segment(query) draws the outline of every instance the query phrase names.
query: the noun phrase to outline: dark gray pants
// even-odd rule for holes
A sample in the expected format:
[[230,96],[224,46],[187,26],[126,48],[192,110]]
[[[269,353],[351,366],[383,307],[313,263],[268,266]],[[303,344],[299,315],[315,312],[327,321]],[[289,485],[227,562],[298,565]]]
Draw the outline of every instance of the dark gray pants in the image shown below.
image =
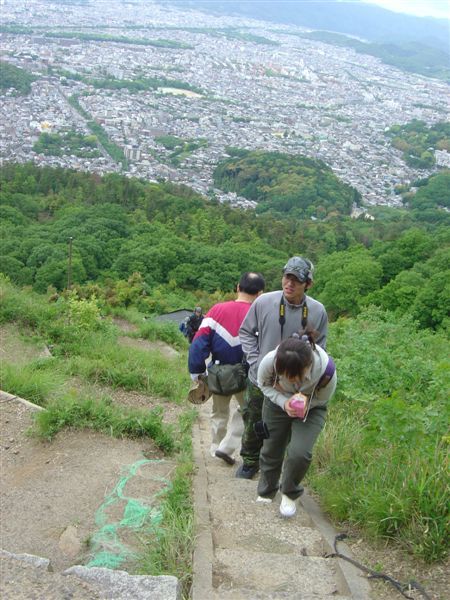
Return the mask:
[[[258,495],[273,498],[278,490],[292,499],[298,498],[303,492],[303,486],[300,485],[310,465],[312,458],[312,449],[326,421],[327,409],[323,407],[311,409],[305,422],[298,418],[290,418],[285,411],[264,397],[263,411],[262,415],[271,436],[265,440],[260,455],[260,478],[258,484]],[[281,487],[279,484],[281,474]]]

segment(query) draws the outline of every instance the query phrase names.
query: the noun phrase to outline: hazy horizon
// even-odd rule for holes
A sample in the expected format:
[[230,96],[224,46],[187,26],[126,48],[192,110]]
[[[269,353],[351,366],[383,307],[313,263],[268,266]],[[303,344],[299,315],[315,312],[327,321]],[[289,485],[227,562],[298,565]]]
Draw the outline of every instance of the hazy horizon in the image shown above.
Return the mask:
[[361,0],[367,4],[374,4],[391,11],[406,14],[425,17],[426,16],[450,20],[450,2],[446,0]]

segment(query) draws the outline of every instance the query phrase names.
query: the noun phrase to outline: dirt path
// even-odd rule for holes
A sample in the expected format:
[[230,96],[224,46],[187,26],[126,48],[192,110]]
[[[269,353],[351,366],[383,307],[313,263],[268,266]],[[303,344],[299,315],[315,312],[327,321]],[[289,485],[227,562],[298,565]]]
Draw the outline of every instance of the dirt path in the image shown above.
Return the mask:
[[[44,600],[112,598],[175,598],[176,578],[164,578],[162,589],[156,589],[151,578],[145,578],[145,585],[141,588],[140,577],[131,577],[123,573],[120,586],[116,580],[92,584],[72,575],[64,575],[64,570],[75,565],[87,565],[105,579],[104,568],[124,569],[133,573],[137,555],[143,551],[141,537],[157,529],[160,515],[159,495],[169,484],[175,461],[162,455],[151,439],[119,439],[90,431],[63,430],[50,442],[42,441],[28,434],[38,408],[9,394],[0,392],[0,434],[1,544],[0,561],[2,598],[38,598]],[[24,364],[51,355],[46,348],[32,343],[11,324],[0,328],[1,361]],[[117,405],[148,410],[162,401],[139,393],[127,393],[103,388],[101,392],[109,394]],[[172,357],[176,351],[161,342],[155,344],[125,336],[135,328],[119,323],[124,333],[120,343],[157,350]],[[164,421],[174,423],[184,408],[165,402]],[[111,585],[116,591],[114,596],[105,595]],[[74,387],[87,384],[74,381]],[[121,585],[125,595],[119,593]],[[113,571],[113,577],[121,571]]]
[[[4,395],[0,399],[1,433],[1,540],[3,549],[15,554],[27,553],[50,560],[54,573],[0,555],[0,564],[3,597],[13,600],[35,598],[45,600],[94,600],[98,598],[122,598],[100,594],[97,587],[71,576],[60,577],[61,570],[76,564],[108,565],[108,561],[125,559],[115,567],[133,570],[133,552],[140,549],[135,528],[115,527],[123,518],[130,500],[157,511],[156,495],[170,475],[173,463],[161,457],[151,441],[119,440],[88,432],[64,431],[52,443],[41,442],[26,435],[34,410]],[[278,516],[278,504],[260,505],[256,503],[256,482],[234,478],[234,468],[209,455],[209,403],[201,407],[198,424],[194,428],[194,445],[197,474],[195,478],[195,505],[198,533],[194,558],[193,600],[260,600],[267,599],[324,600],[357,598],[361,600],[394,600],[404,597],[384,584],[368,585],[360,571],[348,571],[348,565],[326,557],[334,531],[311,500],[306,499],[295,518],[287,521]],[[390,559],[386,571],[401,581],[407,580],[404,563],[396,552],[370,548],[359,539],[352,545],[359,561],[371,565]],[[449,597],[448,574],[443,566],[436,566],[422,577],[412,576],[423,584],[432,600],[444,600]],[[118,538],[101,536],[105,527],[111,527]],[[152,600],[160,597],[153,592]],[[415,600],[422,597],[409,594]]]

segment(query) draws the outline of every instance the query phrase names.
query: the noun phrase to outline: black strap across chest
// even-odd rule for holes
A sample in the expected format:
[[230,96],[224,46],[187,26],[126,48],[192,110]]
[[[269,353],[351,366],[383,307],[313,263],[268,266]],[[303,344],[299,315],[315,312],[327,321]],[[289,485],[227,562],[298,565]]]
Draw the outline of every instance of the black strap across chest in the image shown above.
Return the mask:
[[[281,329],[281,341],[283,338],[283,329],[286,321],[285,312],[286,309],[284,296],[282,294],[279,307],[279,321]],[[302,308],[302,313],[301,326],[303,331],[305,331],[307,323],[308,313],[308,306],[305,297]]]

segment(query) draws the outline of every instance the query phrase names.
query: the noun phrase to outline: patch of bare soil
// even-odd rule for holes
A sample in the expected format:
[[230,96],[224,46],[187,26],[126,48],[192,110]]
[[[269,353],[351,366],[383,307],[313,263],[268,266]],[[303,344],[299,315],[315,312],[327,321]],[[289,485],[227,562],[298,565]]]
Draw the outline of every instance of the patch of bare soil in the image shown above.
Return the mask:
[[119,317],[113,317],[111,322],[124,332],[126,333],[130,333],[138,331],[138,327],[135,325],[126,320]]
[[166,424],[176,425],[178,422],[178,418],[185,410],[185,406],[176,404],[172,402],[142,392],[134,391],[129,391],[119,388],[113,388],[92,383],[89,384],[75,377],[70,380],[69,388],[74,389],[84,395],[98,398],[103,397],[111,399],[112,403],[118,407],[147,411],[157,407],[162,407],[162,421]]
[[152,351],[157,351],[167,358],[175,358],[179,356],[179,352],[167,344],[159,340],[155,341],[151,341],[140,338],[134,338],[126,336],[122,336],[118,338],[118,343],[123,346],[133,347],[135,348]]
[[135,338],[126,334],[134,333],[138,331],[138,327],[135,325],[125,320],[115,316],[112,320],[113,324],[115,325],[126,335],[119,338],[118,343],[125,346],[128,346],[151,351],[159,351],[164,356],[168,358],[175,358],[179,356],[179,352],[167,344],[159,340],[151,341],[140,338]]
[[19,333],[16,327],[12,324],[5,324],[0,326],[0,362],[10,362],[19,365],[24,365],[36,359],[48,357],[52,355],[44,344],[35,342]]
[[[28,435],[37,409],[22,403],[10,394],[0,392],[0,446],[1,460],[0,489],[1,545],[3,549],[16,554],[26,553],[48,558],[55,570],[62,570],[72,565],[101,560],[97,565],[102,567],[101,558],[104,554],[120,555],[126,564],[131,564],[135,552],[142,550],[140,523],[135,520],[127,527],[130,514],[157,514],[161,490],[166,488],[175,465],[173,459],[164,457],[150,438],[135,440],[115,438],[91,431],[63,430],[50,443]],[[1,359],[16,364],[25,364],[39,357],[50,355],[47,349],[29,341],[12,324],[1,327]],[[118,405],[144,409],[162,404],[160,399],[134,392],[97,388],[94,395],[108,394]],[[164,402],[164,421],[176,423],[178,414],[184,409]],[[74,379],[69,385],[86,389],[87,385]],[[101,535],[104,528],[115,533],[113,537]],[[135,327],[129,324],[129,331],[135,331]],[[125,321],[121,328],[128,327]]]
[[[33,421],[33,409],[4,395],[0,398],[1,420],[0,448],[2,465],[0,482],[1,486],[1,542],[3,549],[16,554],[27,553],[48,558],[56,571],[75,564],[85,564],[101,556],[102,552],[115,552],[120,545],[121,556],[128,556],[141,547],[137,536],[139,529],[121,526],[131,504],[157,511],[159,492],[166,487],[174,466],[173,460],[163,457],[150,439],[140,440],[117,439],[88,431],[65,430],[59,433],[52,442],[43,442],[26,434]],[[111,547],[102,542],[91,544],[103,527],[112,527],[118,535]]]

